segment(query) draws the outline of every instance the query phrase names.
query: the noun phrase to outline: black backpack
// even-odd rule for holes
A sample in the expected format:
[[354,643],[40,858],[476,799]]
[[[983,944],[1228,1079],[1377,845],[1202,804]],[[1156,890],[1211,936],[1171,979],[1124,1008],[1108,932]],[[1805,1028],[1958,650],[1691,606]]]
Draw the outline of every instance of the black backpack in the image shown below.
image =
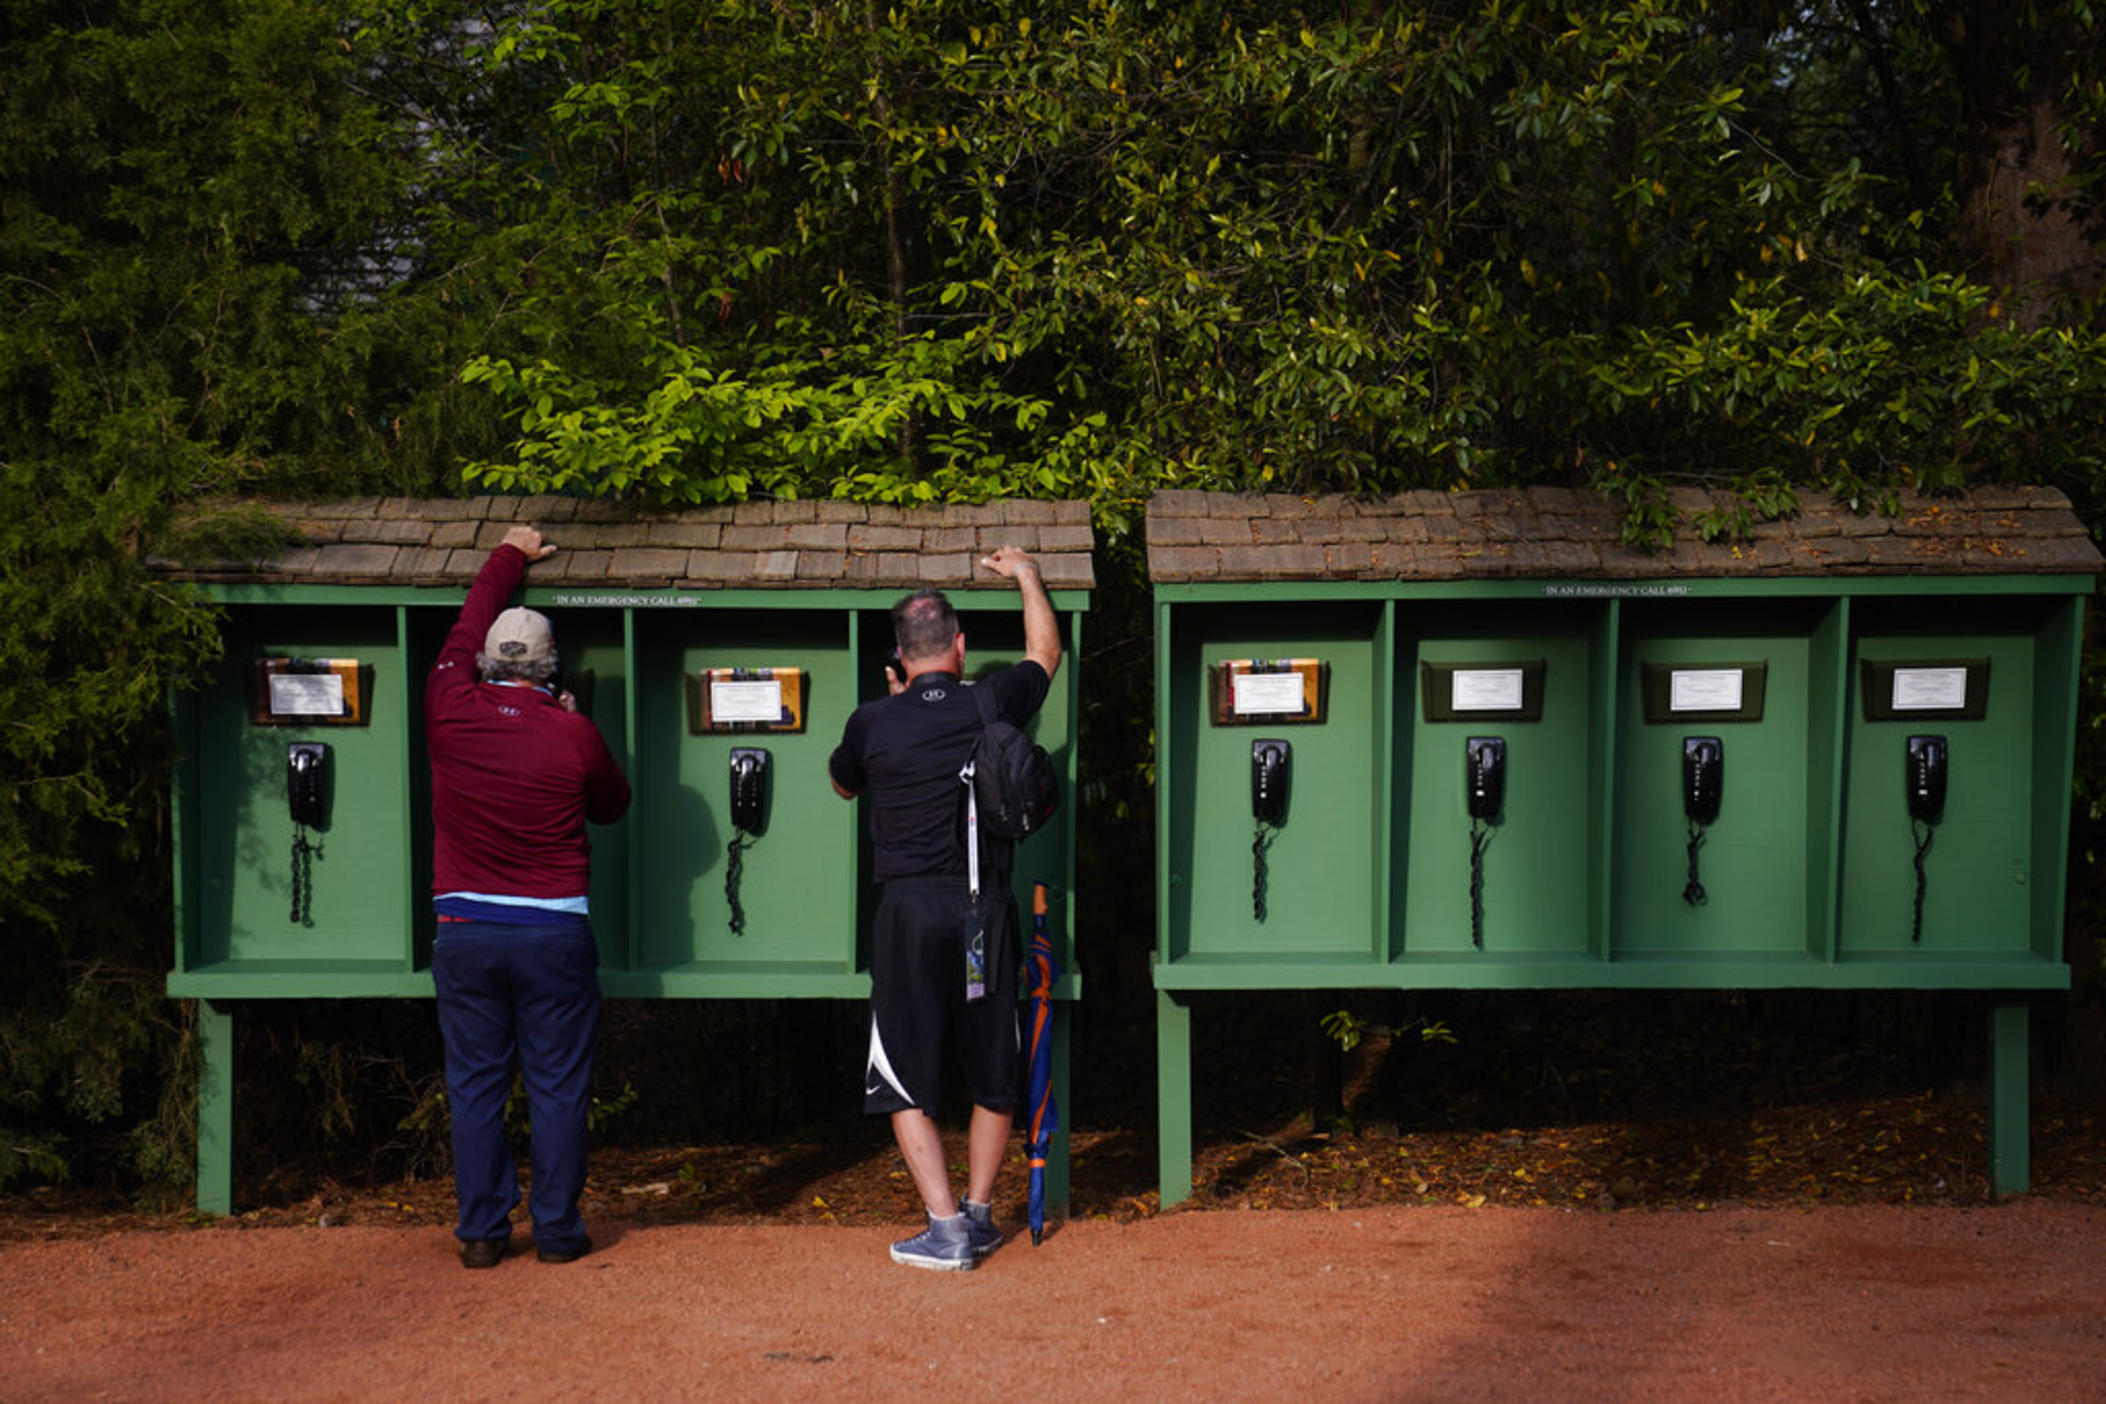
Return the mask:
[[1019,841],[1040,829],[1058,808],[1059,796],[1056,772],[1048,752],[1013,725],[998,718],[991,690],[978,686],[969,688],[984,724],[968,763],[980,823],[993,835]]

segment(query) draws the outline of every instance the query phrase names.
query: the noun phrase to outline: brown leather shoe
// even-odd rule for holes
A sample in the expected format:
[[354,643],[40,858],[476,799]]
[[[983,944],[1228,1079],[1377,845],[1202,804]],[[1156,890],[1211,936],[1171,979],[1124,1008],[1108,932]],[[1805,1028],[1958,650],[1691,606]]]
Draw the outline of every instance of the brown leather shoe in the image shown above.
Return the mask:
[[564,1264],[576,1261],[592,1251],[593,1245],[589,1237],[583,1237],[575,1248],[567,1251],[558,1251],[537,1247],[536,1252],[537,1261],[549,1264]]
[[464,1269],[487,1269],[496,1267],[506,1254],[509,1240],[503,1239],[488,1239],[484,1240],[462,1240],[459,1245],[459,1256]]

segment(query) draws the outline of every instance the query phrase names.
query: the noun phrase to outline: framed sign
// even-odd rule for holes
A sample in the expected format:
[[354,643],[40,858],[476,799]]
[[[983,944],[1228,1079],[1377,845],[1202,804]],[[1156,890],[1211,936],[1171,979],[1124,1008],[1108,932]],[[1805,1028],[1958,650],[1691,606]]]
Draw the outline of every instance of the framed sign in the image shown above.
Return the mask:
[[807,673],[796,667],[752,667],[748,668],[714,668],[685,676],[690,734],[773,732],[802,732],[805,728]]
[[1763,661],[1727,663],[1642,663],[1641,686],[1644,720],[1650,724],[1701,722],[1761,722],[1766,694],[1767,662]]
[[1323,723],[1326,713],[1329,664],[1313,657],[1279,659],[1234,659],[1221,661],[1210,669],[1211,693],[1209,715],[1214,725]]
[[301,658],[282,656],[256,659],[251,668],[248,689],[249,720],[256,725],[366,725],[371,687],[371,668],[354,658]]
[[1868,721],[1903,720],[1981,720],[1986,716],[1990,663],[1988,658],[1928,660],[1861,660],[1860,689],[1864,718]]
[[1512,662],[1456,664],[1422,661],[1420,666],[1423,715],[1427,722],[1509,721],[1532,722],[1542,719],[1544,664],[1543,659]]

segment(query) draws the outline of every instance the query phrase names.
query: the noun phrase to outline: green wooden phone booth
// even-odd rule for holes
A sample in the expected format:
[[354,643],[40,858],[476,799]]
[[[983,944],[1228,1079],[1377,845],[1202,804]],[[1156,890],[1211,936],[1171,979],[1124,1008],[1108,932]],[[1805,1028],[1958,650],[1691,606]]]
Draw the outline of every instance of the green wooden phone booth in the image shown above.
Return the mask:
[[[621,823],[593,830],[591,911],[608,998],[866,998],[871,889],[862,806],[842,803],[830,787],[825,764],[853,707],[882,693],[893,602],[921,585],[945,588],[962,617],[974,671],[1021,656],[1022,618],[1014,585],[977,566],[979,556],[1005,543],[1033,550],[1054,601],[1067,660],[1031,730],[1062,771],[1070,804],[1019,849],[1015,875],[1026,912],[1036,877],[1071,889],[1081,616],[1094,583],[1087,504],[1023,501],[922,510],[840,503],[743,504],[644,518],[609,504],[563,499],[384,500],[273,506],[298,542],[265,559],[163,568],[205,590],[225,608],[225,656],[204,685],[173,698],[176,932],[169,994],[198,1000],[202,1043],[198,1207],[223,1214],[233,1205],[233,1023],[242,1000],[431,996],[429,772],[420,722],[423,682],[477,569],[515,521],[539,526],[559,552],[531,567],[519,601],[551,616],[569,686],[622,762],[636,797]],[[1066,1097],[1068,1003],[1080,997],[1068,901],[1048,918],[1065,975],[1056,988],[1056,1093]],[[1048,1163],[1049,1199],[1066,1204],[1065,1137]]]
[[[2026,1186],[2026,992],[2068,987],[2062,952],[2063,888],[2082,613],[2101,559],[2061,495],[2037,489],[1991,489],[1952,501],[1908,498],[1893,519],[1814,507],[1732,546],[1686,541],[1657,557],[1618,545],[1616,506],[1589,493],[1540,489],[1362,499],[1163,492],[1150,503],[1147,531],[1156,616],[1158,776],[1157,989],[1162,1201],[1182,1201],[1192,1185],[1190,997],[1194,991],[1378,988],[1916,988],[2000,992],[1992,1013],[1991,1182],[2000,1193]],[[1677,504],[1691,519],[1712,500],[1689,492]]]

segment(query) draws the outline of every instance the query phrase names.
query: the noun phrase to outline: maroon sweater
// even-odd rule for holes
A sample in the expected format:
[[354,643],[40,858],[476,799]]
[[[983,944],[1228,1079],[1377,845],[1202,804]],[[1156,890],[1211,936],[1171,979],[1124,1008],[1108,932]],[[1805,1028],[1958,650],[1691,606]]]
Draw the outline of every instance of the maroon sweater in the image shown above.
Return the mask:
[[589,846],[585,823],[613,823],[627,810],[631,795],[629,785],[590,718],[565,710],[543,689],[486,684],[478,680],[475,657],[491,625],[523,578],[528,557],[516,547],[501,545],[487,558],[427,680],[425,723],[431,767],[434,834],[433,891],[544,898],[582,898],[589,888]]

